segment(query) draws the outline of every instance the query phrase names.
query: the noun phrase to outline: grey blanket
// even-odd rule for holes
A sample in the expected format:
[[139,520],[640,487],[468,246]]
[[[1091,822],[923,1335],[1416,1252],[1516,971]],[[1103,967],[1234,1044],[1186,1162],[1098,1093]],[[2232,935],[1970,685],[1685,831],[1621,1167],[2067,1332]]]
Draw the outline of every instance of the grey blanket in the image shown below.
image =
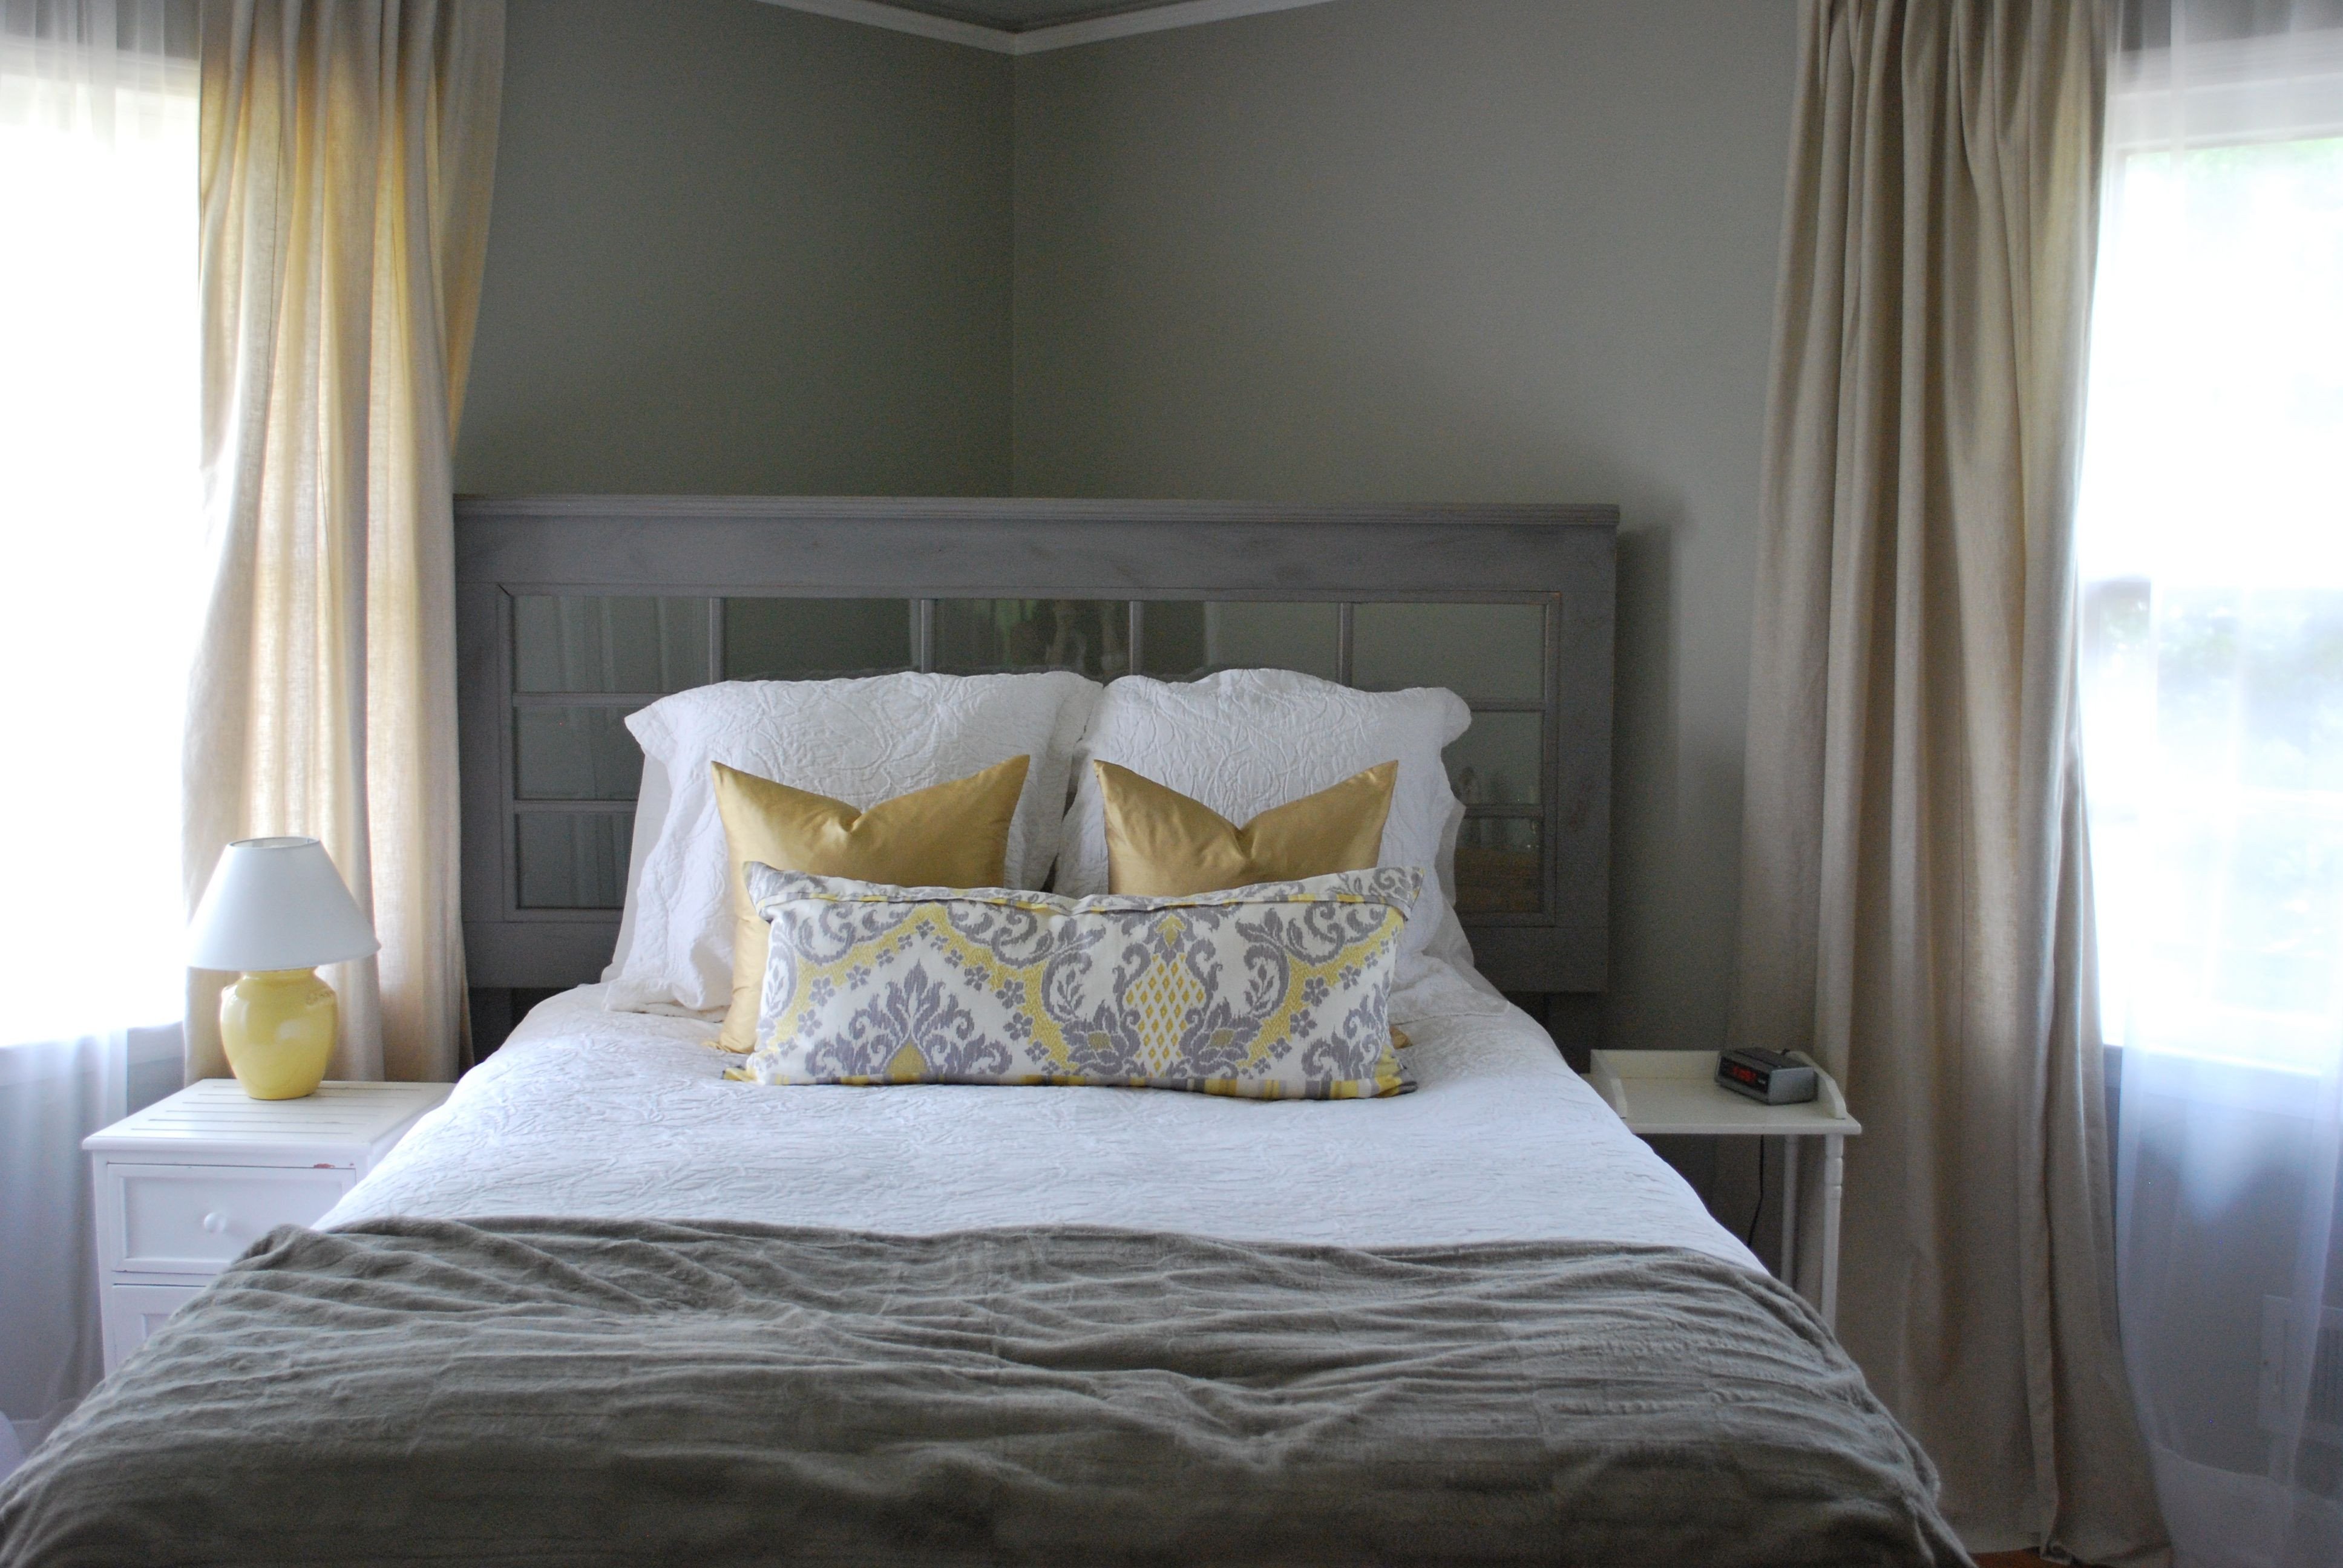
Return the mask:
[[526,1220],[487,1225],[399,1221],[333,1234],[280,1228],[171,1320],[0,1491],[0,1565],[192,1563],[1944,1563],[1967,1561],[1934,1506],[1932,1471],[1802,1302],[1770,1279],[1677,1249],[1523,1244],[1373,1252],[1077,1229],[900,1238],[831,1231]]

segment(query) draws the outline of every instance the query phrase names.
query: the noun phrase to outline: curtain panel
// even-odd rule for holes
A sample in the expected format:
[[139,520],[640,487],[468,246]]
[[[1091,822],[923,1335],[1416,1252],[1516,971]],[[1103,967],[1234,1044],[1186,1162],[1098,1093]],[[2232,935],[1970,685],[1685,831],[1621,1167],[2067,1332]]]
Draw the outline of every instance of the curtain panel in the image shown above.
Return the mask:
[[[322,839],[382,939],[381,955],[327,971],[341,999],[342,1032],[329,1077],[447,1080],[460,1064],[466,1020],[458,869],[451,449],[479,296],[501,85],[504,22],[502,0],[208,0],[202,15],[200,156],[203,464],[210,577],[187,716],[184,864],[191,908],[226,842],[259,834],[305,834]],[[217,976],[198,977],[189,997],[188,1078],[226,1072],[216,1034]]]
[[2115,1325],[2107,1153],[2075,707],[2074,507],[2110,18],[2089,0],[1808,0],[1804,8],[1765,463],[1747,765],[1735,1043],[1810,1051],[1840,1079],[1866,1132],[1847,1152],[1840,1337],[1941,1468],[1946,1514],[1979,1551],[2047,1544],[2103,1565],[2164,1561],[2164,1537],[2126,1390]]
[[191,569],[197,558],[196,286],[196,14],[193,0],[0,0],[0,565],[10,590],[0,621],[0,700],[15,744],[0,777],[0,884],[12,895],[0,902],[0,1478],[75,1407],[103,1371],[93,1185],[82,1138],[177,1086],[184,991],[176,806]]
[[2104,226],[2094,305],[2088,426],[2077,531],[2083,590],[2082,687],[2107,1033],[2124,1046],[2116,1191],[2117,1278],[2127,1366],[2177,1560],[2187,1568],[2328,1568],[2343,1560],[2343,0],[2126,0],[2112,78]]

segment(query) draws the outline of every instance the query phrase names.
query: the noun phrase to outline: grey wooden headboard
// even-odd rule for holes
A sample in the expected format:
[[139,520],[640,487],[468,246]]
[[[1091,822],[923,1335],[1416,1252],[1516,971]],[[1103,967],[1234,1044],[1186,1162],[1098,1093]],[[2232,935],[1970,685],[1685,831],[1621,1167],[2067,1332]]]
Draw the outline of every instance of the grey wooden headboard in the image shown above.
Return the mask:
[[622,717],[667,691],[717,679],[914,668],[1078,668],[1100,679],[1131,672],[1172,678],[1225,664],[1287,664],[1362,687],[1448,684],[1475,709],[1474,728],[1448,754],[1468,814],[1459,846],[1459,908],[1480,968],[1504,990],[1530,1000],[1574,1059],[1591,1045],[1606,971],[1616,508],[1602,505],[1322,506],[1004,499],[841,499],[591,496],[458,498],[456,528],[465,936],[478,1050],[502,1040],[517,998],[596,980],[614,948],[640,761]]

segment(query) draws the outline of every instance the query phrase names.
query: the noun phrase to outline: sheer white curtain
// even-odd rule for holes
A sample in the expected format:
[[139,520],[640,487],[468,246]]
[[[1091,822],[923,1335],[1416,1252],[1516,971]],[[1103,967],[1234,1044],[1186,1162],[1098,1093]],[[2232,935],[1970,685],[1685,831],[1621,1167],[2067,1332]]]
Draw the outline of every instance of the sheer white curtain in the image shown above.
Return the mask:
[[2117,1138],[2118,1298],[2127,1367],[2180,1564],[2332,1564],[2343,1561],[2343,1281],[2336,1203],[2343,1073],[2343,2],[2131,0],[2111,78],[2107,164],[2078,544],[2085,587],[2084,706],[2106,1031],[2124,1050]]
[[176,1084],[184,971],[179,855],[179,746],[200,524],[197,490],[196,93],[193,0],[0,0],[0,705],[12,739],[0,780],[0,1473],[76,1402],[101,1370],[90,1190],[80,1137]]

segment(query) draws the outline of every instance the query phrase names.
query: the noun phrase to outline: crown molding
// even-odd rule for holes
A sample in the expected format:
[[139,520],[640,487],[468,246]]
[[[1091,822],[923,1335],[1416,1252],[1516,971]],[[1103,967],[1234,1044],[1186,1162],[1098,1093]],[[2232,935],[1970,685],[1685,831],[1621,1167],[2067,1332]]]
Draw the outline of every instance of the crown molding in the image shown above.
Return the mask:
[[1020,55],[1322,4],[1329,0],[1181,0],[1177,4],[1042,27],[1005,35],[1012,40],[1011,53]]
[[929,15],[874,0],[764,0],[769,4],[834,19],[874,26],[1003,54],[1018,53],[1013,45],[1019,35],[1002,29]]
[[789,9],[1017,56],[1167,30],[1328,3],[1324,0],[1188,0],[1147,9],[1032,28],[1021,32],[935,16],[878,0],[764,0]]

